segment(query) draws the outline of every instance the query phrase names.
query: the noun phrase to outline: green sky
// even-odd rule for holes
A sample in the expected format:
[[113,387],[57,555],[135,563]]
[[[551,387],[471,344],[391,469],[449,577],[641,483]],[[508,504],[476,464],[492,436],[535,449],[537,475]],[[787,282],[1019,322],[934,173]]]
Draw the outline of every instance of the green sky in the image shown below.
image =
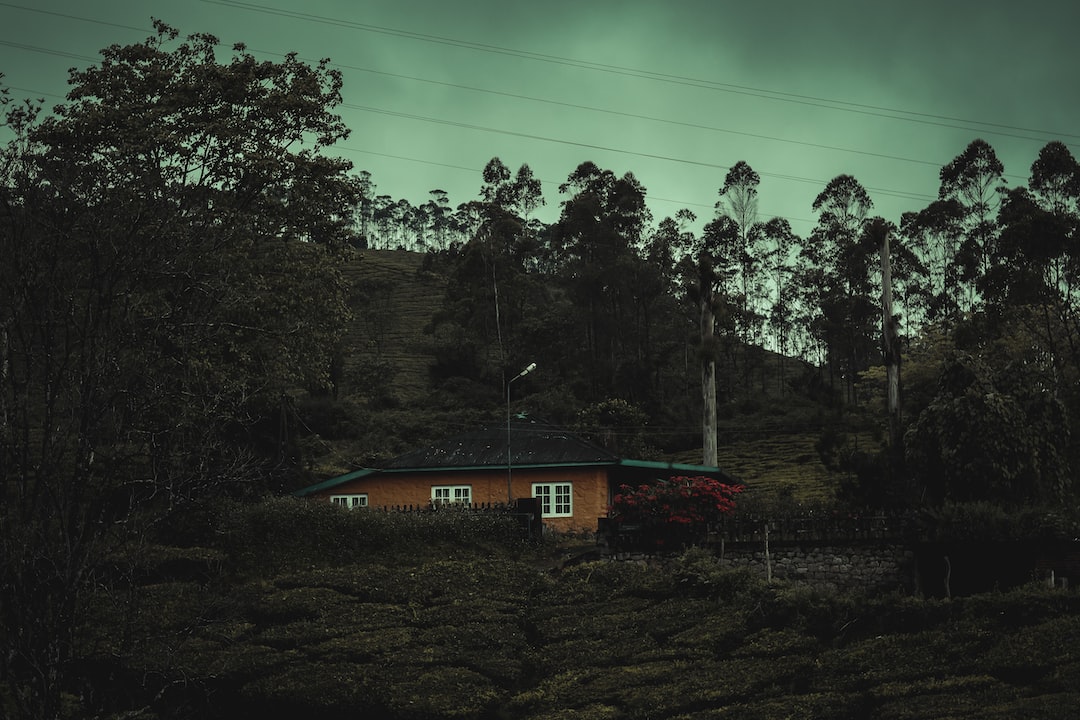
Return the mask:
[[760,215],[787,217],[801,235],[813,225],[812,200],[833,176],[849,172],[869,189],[877,213],[897,223],[903,211],[921,208],[937,193],[938,171],[976,137],[987,139],[1005,164],[1010,185],[1023,183],[1040,147],[1053,138],[1064,141],[1080,156],[1080,39],[1080,4],[1074,1],[884,2],[673,0],[669,2],[552,1],[296,0],[24,0],[0,5],[0,69],[17,96],[43,96],[51,106],[65,91],[67,67],[87,65],[103,46],[136,42],[149,35],[152,15],[186,32],[211,32],[227,46],[242,41],[261,58],[295,51],[303,58],[330,57],[345,73],[343,117],[353,132],[339,152],[372,175],[378,192],[421,204],[435,187],[448,191],[453,206],[477,197],[481,168],[495,155],[513,169],[526,162],[545,183],[545,219],[554,219],[560,198],[557,187],[579,163],[588,160],[617,173],[632,172],[647,189],[655,220],[687,207],[706,220],[728,167],[743,159],[761,174]]

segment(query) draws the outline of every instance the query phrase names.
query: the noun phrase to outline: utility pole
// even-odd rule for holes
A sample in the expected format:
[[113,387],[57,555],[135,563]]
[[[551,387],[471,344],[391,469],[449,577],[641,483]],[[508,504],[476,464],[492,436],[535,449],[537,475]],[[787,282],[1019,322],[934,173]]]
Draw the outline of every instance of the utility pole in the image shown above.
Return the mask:
[[512,504],[514,500],[512,481],[511,426],[510,404],[511,398],[511,384],[516,380],[532,372],[536,367],[536,363],[532,362],[518,374],[506,382],[506,440],[508,504]]

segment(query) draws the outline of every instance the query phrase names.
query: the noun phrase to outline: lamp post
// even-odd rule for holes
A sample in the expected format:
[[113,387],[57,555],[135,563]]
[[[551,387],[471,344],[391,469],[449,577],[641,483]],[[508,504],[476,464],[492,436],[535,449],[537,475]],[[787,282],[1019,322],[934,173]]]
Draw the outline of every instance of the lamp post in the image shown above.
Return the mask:
[[511,436],[511,418],[510,413],[511,385],[514,381],[523,377],[533,371],[537,366],[535,362],[532,362],[517,375],[509,380],[506,385],[506,415],[507,473],[508,495],[508,504],[513,502],[512,477]]

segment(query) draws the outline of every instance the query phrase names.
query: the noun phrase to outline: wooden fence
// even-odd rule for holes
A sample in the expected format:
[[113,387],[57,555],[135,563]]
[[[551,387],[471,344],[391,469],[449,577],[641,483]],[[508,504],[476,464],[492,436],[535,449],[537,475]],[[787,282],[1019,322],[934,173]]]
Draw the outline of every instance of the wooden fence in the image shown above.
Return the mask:
[[436,503],[432,501],[427,503],[390,505],[370,505],[365,507],[370,510],[377,510],[385,512],[437,512],[441,511],[452,512],[489,512],[510,513],[517,512],[517,503],[468,503],[456,502]]
[[507,516],[516,520],[521,528],[523,536],[530,538],[540,538],[544,532],[539,500],[535,498],[520,498],[511,503],[463,503],[459,502],[439,503],[430,502],[426,503],[376,506],[370,505],[363,508],[370,511],[393,513],[493,513]]

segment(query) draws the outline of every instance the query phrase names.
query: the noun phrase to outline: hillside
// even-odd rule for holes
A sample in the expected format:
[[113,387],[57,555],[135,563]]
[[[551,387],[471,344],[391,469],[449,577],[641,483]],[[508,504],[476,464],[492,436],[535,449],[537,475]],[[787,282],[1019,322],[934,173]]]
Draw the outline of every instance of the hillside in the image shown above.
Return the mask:
[[[409,449],[409,442],[431,439],[424,433],[444,426],[451,432],[465,429],[455,424],[469,419],[453,419],[448,426],[432,407],[430,369],[435,361],[424,329],[442,304],[447,278],[423,269],[423,254],[400,250],[364,250],[346,266],[345,273],[352,286],[353,321],[346,335],[341,397],[362,410],[364,430],[328,440],[333,450],[321,458],[315,469],[322,477],[345,471],[378,457]],[[806,370],[803,362],[760,349],[753,351],[757,369],[747,378],[732,359],[730,367],[718,367],[718,378],[729,386],[735,399],[722,409],[718,435],[719,464],[760,494],[782,494],[800,500],[824,500],[831,496],[838,481],[823,464],[816,448],[824,418],[834,412],[805,397],[793,394],[786,385]],[[691,449],[665,456],[676,462],[701,463],[700,450]],[[393,439],[380,439],[379,429],[398,434]]]
[[146,572],[147,582],[131,589],[132,612],[124,616],[105,591],[91,599],[94,615],[76,659],[87,674],[83,702],[145,708],[139,717],[204,718],[315,716],[321,718],[574,718],[601,720],[644,718],[811,718],[936,720],[940,718],[1069,718],[1080,708],[1080,595],[1042,585],[953,599],[845,594],[763,579],[746,571],[724,570],[704,551],[690,550],[663,563],[560,562],[570,548],[509,542],[479,513],[359,513],[288,498],[231,514],[213,537],[217,548],[173,549],[171,556],[207,566],[207,576],[193,580]]
[[424,328],[441,305],[446,286],[445,278],[433,273],[421,273],[423,254],[401,250],[364,250],[345,266],[344,273],[351,286],[351,306],[353,321],[345,336],[345,395],[354,389],[372,366],[384,365],[392,370],[392,376],[383,378],[392,388],[392,394],[405,403],[422,399],[429,390],[429,370],[433,362]]

